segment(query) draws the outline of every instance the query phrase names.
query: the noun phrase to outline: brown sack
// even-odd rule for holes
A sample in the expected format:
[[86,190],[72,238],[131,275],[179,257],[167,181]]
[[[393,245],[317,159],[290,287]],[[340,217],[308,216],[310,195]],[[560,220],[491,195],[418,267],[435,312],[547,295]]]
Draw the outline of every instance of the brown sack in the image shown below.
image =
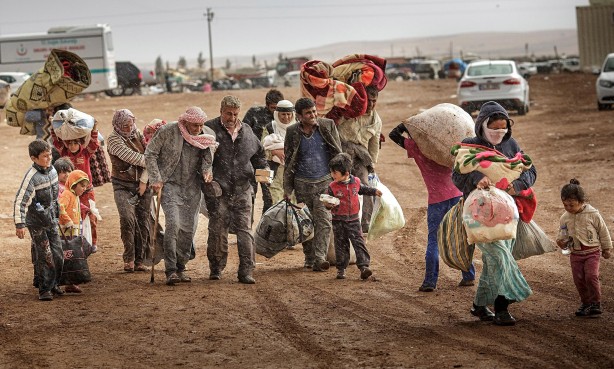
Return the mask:
[[36,135],[33,123],[25,121],[25,112],[34,109],[45,109],[51,106],[56,106],[68,102],[90,85],[91,81],[91,74],[87,65],[78,55],[64,50],[53,49],[43,67],[22,84],[20,88],[12,95],[5,109],[6,113],[7,124],[14,127],[21,127],[20,134],[25,135]]

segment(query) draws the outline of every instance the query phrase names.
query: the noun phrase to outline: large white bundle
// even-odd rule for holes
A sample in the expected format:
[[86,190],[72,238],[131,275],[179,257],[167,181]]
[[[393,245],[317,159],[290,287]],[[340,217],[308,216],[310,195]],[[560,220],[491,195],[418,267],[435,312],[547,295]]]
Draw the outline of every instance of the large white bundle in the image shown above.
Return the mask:
[[463,209],[463,222],[467,235],[467,241],[469,244],[478,243],[485,243],[516,238],[516,234],[519,218],[518,210],[512,197],[504,191],[492,186],[486,189],[476,189],[472,191],[464,202]]
[[66,110],[60,110],[56,112],[53,118],[52,123],[53,128],[57,136],[64,141],[85,138],[88,142],[95,121],[93,117],[76,109],[70,108]]
[[454,163],[454,158],[450,152],[452,146],[466,138],[475,136],[474,129],[474,121],[470,115],[457,105],[446,103],[441,103],[421,113],[411,117],[403,121],[405,125],[418,147],[425,156],[441,165],[452,168]]

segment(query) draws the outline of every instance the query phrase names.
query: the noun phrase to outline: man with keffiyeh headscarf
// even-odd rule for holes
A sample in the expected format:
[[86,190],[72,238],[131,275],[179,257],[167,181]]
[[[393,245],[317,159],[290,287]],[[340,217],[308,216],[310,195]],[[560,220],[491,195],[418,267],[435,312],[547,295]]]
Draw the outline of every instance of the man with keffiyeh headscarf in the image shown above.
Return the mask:
[[192,243],[197,224],[201,198],[201,182],[212,182],[212,153],[218,145],[213,131],[204,126],[207,117],[204,111],[197,107],[191,107],[179,116],[178,122],[169,123],[161,127],[148,144],[145,151],[145,161],[151,188],[156,192],[161,191],[161,203],[165,216],[164,258],[165,262],[166,284],[173,285],[179,282],[190,282],[191,278],[185,274],[184,270],[179,270],[177,266],[184,267],[189,260]]
[[[107,148],[112,164],[111,176],[114,193],[114,197],[119,214],[121,239],[124,246],[123,260],[124,264],[124,271],[128,272],[148,270],[143,264],[146,251],[149,247],[150,222],[149,211],[152,194],[147,188],[147,173],[145,169],[145,144],[143,135],[136,126],[136,118],[129,109],[120,109],[115,112],[112,122],[113,132],[109,135]],[[133,205],[130,200],[138,193],[140,198],[137,204]]]

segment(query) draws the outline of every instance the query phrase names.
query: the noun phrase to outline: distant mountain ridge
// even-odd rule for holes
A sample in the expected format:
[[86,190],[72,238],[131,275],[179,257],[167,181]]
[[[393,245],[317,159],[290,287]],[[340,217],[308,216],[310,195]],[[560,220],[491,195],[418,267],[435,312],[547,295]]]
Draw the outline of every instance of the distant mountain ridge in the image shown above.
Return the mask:
[[[452,49],[452,56],[457,57],[462,53],[472,53],[484,58],[499,58],[525,56],[555,56],[555,47],[559,55],[578,55],[577,31],[573,29],[559,29],[553,30],[522,32],[491,32],[465,33],[450,35],[408,38],[373,41],[351,41],[328,44],[318,47],[291,51],[285,50],[280,50],[274,53],[256,55],[256,60],[262,64],[266,61],[269,67],[273,67],[277,61],[279,53],[286,57],[304,56],[331,63],[345,55],[354,54],[371,54],[386,58],[393,57],[408,57],[425,56],[440,59],[449,57]],[[227,59],[231,61],[233,67],[248,66],[252,65],[252,55],[214,56],[214,66],[224,66]],[[188,60],[188,66],[196,66],[196,60]],[[172,64],[176,61],[168,61]]]

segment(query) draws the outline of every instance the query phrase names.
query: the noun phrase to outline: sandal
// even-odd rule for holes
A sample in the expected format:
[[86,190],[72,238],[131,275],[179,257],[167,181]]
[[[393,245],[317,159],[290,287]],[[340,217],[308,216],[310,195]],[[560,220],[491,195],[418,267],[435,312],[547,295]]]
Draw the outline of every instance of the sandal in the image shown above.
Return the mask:
[[141,272],[146,272],[150,270],[145,266],[146,265],[141,264],[135,264],[134,269],[134,271]]
[[134,262],[128,262],[124,264],[124,271],[130,273],[134,272]]

